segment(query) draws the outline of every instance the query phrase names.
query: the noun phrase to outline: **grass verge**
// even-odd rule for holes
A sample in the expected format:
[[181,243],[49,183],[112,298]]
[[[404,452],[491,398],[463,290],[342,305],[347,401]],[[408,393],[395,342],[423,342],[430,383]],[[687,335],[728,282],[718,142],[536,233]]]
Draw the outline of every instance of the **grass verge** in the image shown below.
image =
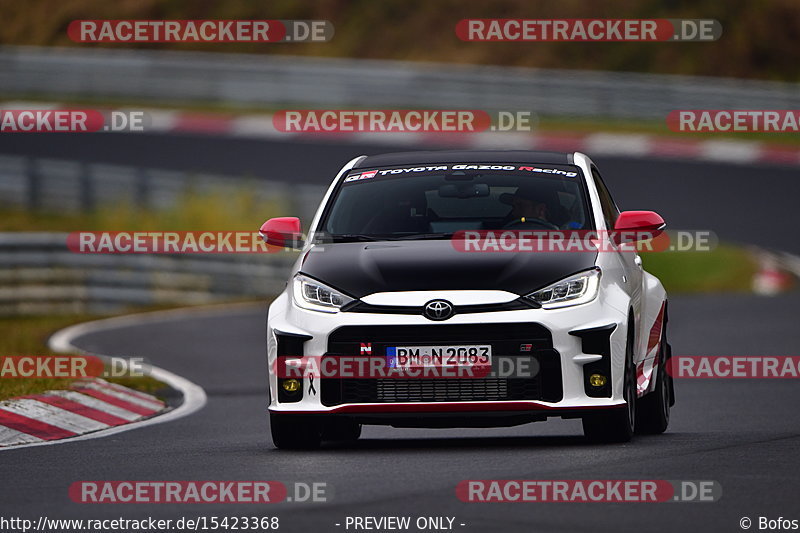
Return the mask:
[[662,252],[641,253],[644,268],[661,280],[668,293],[702,293],[725,292],[742,292],[751,290],[753,277],[757,270],[757,264],[751,253],[743,248],[726,244],[722,244],[710,251]]
[[[70,325],[99,318],[92,315],[9,317],[0,319],[0,355],[57,355],[47,345],[47,339],[54,332]],[[44,392],[48,390],[61,390],[69,388],[73,380],[69,379],[37,378],[8,378],[0,377],[0,400]],[[149,376],[136,377],[128,377],[104,378],[110,382],[115,383],[157,396],[164,400],[163,393],[169,386]]]
[[228,189],[210,192],[198,191],[188,191],[179,198],[175,205],[162,209],[143,209],[125,201],[111,206],[104,206],[88,212],[62,212],[16,208],[0,208],[0,231],[139,231],[143,232],[184,231],[257,231],[263,221],[273,213],[281,212],[277,201],[265,201],[256,199],[248,187],[233,187]]

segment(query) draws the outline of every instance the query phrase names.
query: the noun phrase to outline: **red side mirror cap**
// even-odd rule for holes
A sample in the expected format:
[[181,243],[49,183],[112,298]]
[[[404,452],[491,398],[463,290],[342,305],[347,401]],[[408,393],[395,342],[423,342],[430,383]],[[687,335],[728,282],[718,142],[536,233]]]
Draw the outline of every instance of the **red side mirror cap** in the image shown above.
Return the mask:
[[666,226],[664,219],[659,215],[652,211],[625,211],[620,214],[615,223],[613,235],[614,241],[619,244],[625,242],[636,242],[654,238],[661,234]]
[[300,219],[294,217],[278,217],[267,220],[260,228],[259,233],[264,241],[270,245],[298,249],[302,248],[303,244]]

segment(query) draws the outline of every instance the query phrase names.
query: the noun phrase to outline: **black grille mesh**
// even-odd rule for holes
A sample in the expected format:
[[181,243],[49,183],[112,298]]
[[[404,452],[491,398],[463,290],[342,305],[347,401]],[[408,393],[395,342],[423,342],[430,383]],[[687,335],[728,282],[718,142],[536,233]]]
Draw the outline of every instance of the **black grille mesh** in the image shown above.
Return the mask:
[[[534,377],[518,378],[489,377],[483,378],[402,378],[370,379],[323,379],[321,386],[322,404],[330,406],[346,403],[383,403],[534,400],[558,401],[562,398],[561,374],[559,354],[552,349],[552,338],[549,330],[538,324],[491,324],[412,326],[347,326],[334,331],[329,338],[327,357],[359,355],[361,343],[370,343],[373,357],[383,357],[387,346],[423,344],[491,344],[494,356],[523,356],[537,359],[540,370]],[[520,352],[522,344],[532,344],[532,352]]]

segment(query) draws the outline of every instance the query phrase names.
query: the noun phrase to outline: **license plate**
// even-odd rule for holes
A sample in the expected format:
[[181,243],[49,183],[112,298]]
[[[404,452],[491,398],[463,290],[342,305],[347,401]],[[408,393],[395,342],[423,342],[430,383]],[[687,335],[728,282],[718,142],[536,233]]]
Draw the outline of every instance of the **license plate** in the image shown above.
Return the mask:
[[484,367],[491,366],[492,350],[491,345],[439,345],[437,346],[402,346],[386,347],[386,353],[387,363],[390,368],[407,369],[412,369],[432,367]]

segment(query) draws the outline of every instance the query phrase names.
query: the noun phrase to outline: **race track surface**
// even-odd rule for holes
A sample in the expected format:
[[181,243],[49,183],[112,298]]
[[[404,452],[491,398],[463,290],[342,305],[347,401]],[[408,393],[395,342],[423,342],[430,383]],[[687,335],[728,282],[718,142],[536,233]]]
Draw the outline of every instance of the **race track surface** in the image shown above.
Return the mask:
[[[265,364],[263,341],[265,307],[256,306],[181,319],[160,319],[156,322],[84,335],[75,341],[81,348],[113,355],[143,356],[203,386],[210,397],[207,407],[190,417],[105,438],[76,443],[3,452],[0,456],[3,507],[18,516],[83,517],[123,517],[261,514],[280,516],[282,531],[336,531],[346,516],[381,515],[454,515],[465,531],[635,531],[645,524],[648,531],[736,531],[741,516],[790,516],[798,511],[797,449],[800,444],[800,391],[795,380],[683,380],[676,383],[678,401],[668,434],[637,438],[629,444],[597,446],[584,442],[579,421],[554,420],[506,429],[419,430],[367,427],[361,440],[351,447],[329,446],[316,452],[280,452],[271,446],[266,415]],[[800,302],[798,294],[771,299],[738,295],[712,297],[676,297],[671,302],[671,336],[675,354],[744,355],[797,353],[793,341],[784,333],[792,331]],[[67,498],[67,487],[77,480],[188,480],[264,479],[288,483],[322,481],[333,487],[333,501],[313,504],[282,503],[250,509],[245,505],[76,505]],[[603,504],[599,503],[461,503],[455,496],[455,484],[464,479],[627,479],[718,480],[724,496],[716,503]]]
[[[349,447],[329,446],[314,452],[282,452],[271,447],[266,409],[266,371],[264,343],[265,305],[167,319],[88,334],[74,341],[81,348],[110,355],[139,356],[202,385],[209,397],[208,406],[189,417],[100,439],[9,451],[0,454],[0,500],[4,516],[82,518],[274,515],[281,518],[281,531],[343,531],[345,516],[456,516],[457,530],[541,532],[574,531],[740,531],[740,517],[800,518],[797,450],[800,446],[800,391],[797,380],[681,380],[676,382],[677,402],[669,432],[660,436],[639,437],[625,445],[592,446],[583,439],[579,421],[551,421],[504,429],[422,430],[367,427],[361,440]],[[796,205],[799,189],[796,169],[608,158],[596,159],[623,208],[656,209],[676,228],[715,230],[721,238],[799,252]],[[326,182],[339,164],[360,153],[383,151],[373,146],[296,145],[257,141],[258,145],[210,138],[152,138],[138,135],[124,151],[120,136],[106,136],[90,151],[83,143],[59,153],[16,136],[1,151],[74,158],[96,155],[128,165],[133,155],[142,165],[186,168],[189,159],[214,171],[239,172],[259,168],[263,177],[297,176],[308,182]],[[674,296],[670,302],[670,336],[675,355],[797,355],[797,323],[800,295],[793,293],[772,298],[748,295]],[[607,504],[595,503],[481,504],[460,502],[454,494],[457,482],[469,479],[633,479],[714,480],[722,484],[722,500],[714,503]],[[69,500],[67,488],[78,480],[239,480],[277,480],[285,483],[322,481],[333,487],[333,500],[327,503],[282,503],[269,506],[173,505],[78,505]]]

